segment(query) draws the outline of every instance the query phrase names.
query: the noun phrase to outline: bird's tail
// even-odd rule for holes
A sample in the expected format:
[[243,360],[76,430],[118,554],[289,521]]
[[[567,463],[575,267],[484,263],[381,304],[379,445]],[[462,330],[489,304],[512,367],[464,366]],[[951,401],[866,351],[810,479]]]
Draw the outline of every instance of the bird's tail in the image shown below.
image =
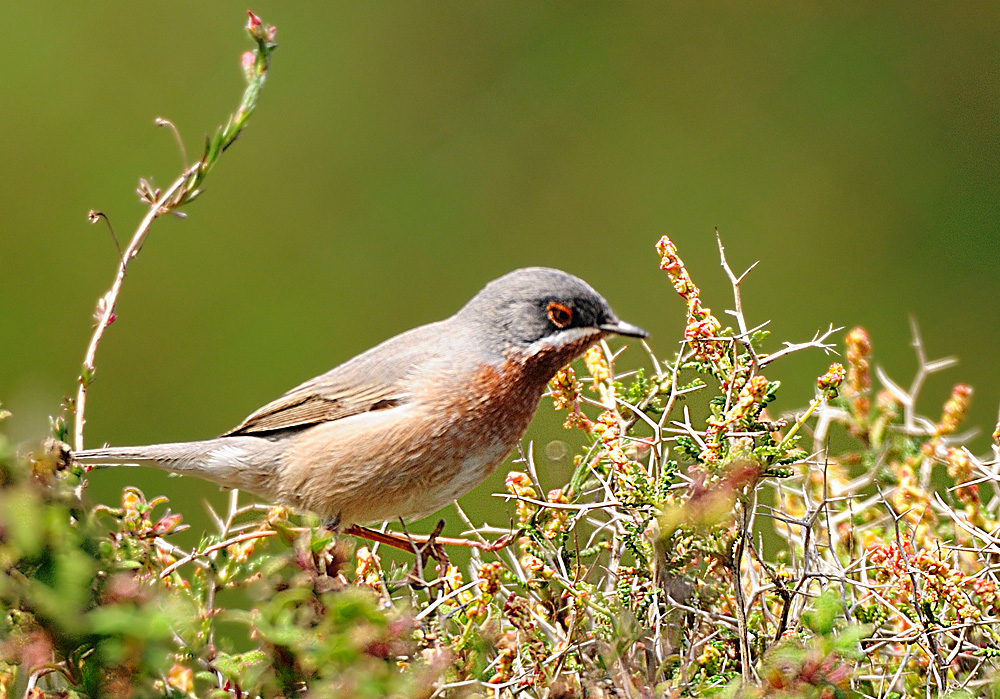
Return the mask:
[[184,462],[183,453],[180,448],[183,444],[161,444],[155,445],[128,447],[110,447],[73,452],[73,459],[80,463],[97,468],[113,466],[151,466],[171,471],[174,464],[179,466]]
[[266,497],[271,495],[280,453],[277,445],[268,440],[256,437],[234,436],[194,442],[172,443],[130,447],[112,447],[74,452],[72,458],[79,463],[95,467],[122,466],[148,466],[180,475],[192,475],[209,480],[229,488],[242,488]]

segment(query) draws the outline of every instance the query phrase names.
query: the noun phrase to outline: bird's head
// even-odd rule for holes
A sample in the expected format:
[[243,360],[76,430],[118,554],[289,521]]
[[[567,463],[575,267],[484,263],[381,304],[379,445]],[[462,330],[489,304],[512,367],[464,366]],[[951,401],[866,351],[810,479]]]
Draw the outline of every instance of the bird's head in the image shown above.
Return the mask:
[[552,373],[577,357],[593,343],[612,334],[642,338],[648,335],[642,328],[619,320],[605,299],[583,280],[557,269],[534,267],[516,270],[489,283],[455,316],[455,320],[475,330],[476,341],[487,351],[525,360],[544,357]]

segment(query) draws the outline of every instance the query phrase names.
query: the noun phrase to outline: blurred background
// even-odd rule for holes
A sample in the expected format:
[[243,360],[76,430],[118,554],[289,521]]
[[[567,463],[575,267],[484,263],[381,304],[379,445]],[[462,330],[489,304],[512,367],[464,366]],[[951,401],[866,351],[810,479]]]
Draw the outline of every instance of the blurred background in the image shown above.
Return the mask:
[[[250,8],[278,28],[279,45],[261,103],[241,141],[225,154],[186,220],[160,220],[130,270],[114,322],[100,349],[88,406],[87,446],[198,439],[217,435],[286,390],[398,332],[451,314],[490,279],[527,264],[557,266],[589,280],[624,318],[647,328],[658,356],[672,357],[684,325],[684,307],[659,268],[653,245],[663,233],[673,237],[708,306],[723,319],[733,295],[719,264],[714,229],[719,227],[734,270],[761,261],[744,285],[744,307],[751,325],[770,320],[772,352],[783,340],[803,341],[830,324],[869,329],[877,363],[906,386],[916,368],[908,317],[918,321],[930,357],[957,355],[961,365],[928,381],[921,407],[935,418],[957,381],[975,386],[970,424],[981,429],[972,446],[985,453],[1000,402],[998,232],[1000,211],[1000,4],[880,2],[877,7],[768,3],[765,8],[727,4],[477,2],[293,3],[259,0]],[[106,227],[87,224],[88,209],[106,212],[124,246],[143,213],[134,190],[141,175],[167,186],[183,166],[173,136],[152,122],[162,116],[177,124],[192,159],[235,106],[244,87],[239,56],[250,47],[243,2],[97,2],[83,4],[5,3],[0,9],[6,56],[0,75],[0,329],[0,401],[15,414],[6,427],[17,441],[43,437],[63,397],[72,394],[92,328],[94,304],[113,281],[118,255]],[[196,519],[202,498],[225,501],[212,486],[132,469],[93,475],[90,497],[113,505],[124,482],[169,495],[174,508]],[[779,410],[805,405],[831,359],[811,350],[777,364],[767,375],[784,382]],[[540,447],[556,440],[579,443],[544,402],[529,436]],[[488,494],[502,488],[505,467],[465,501],[477,521],[507,510]],[[568,466],[547,461],[538,449],[545,487],[560,485]]]

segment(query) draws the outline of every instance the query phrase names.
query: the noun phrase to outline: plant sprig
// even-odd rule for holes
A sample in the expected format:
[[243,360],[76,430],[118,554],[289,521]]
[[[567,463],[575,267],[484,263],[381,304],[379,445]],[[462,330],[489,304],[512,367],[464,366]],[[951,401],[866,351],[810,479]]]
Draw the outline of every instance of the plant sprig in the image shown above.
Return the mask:
[[[225,151],[237,140],[255,109],[268,71],[271,55],[278,45],[274,41],[277,28],[263,23],[259,17],[248,11],[247,31],[257,48],[243,53],[241,63],[248,83],[239,106],[224,125],[208,138],[203,155],[199,160],[184,169],[180,176],[164,191],[154,188],[144,179],[140,180],[139,196],[149,208],[121,257],[116,276],[111,288],[99,299],[95,313],[97,322],[83,362],[76,399],[71,408],[75,413],[73,441],[74,450],[83,450],[87,390],[96,373],[95,362],[96,352],[106,329],[115,319],[114,311],[130,261],[137,255],[154,221],[161,216],[178,213],[177,209],[195,200],[203,191],[203,181]],[[96,222],[101,217],[91,215],[91,221]],[[158,118],[157,123],[168,123]]]

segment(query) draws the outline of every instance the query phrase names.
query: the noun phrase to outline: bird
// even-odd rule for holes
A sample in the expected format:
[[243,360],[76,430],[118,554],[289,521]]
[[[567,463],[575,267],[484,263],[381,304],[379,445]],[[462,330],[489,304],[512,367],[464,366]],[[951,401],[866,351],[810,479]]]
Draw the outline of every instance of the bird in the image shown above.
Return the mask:
[[71,456],[83,466],[138,465],[201,478],[227,488],[246,490],[269,501],[318,514],[337,530],[395,519],[417,519],[438,511],[479,484],[502,463],[522,438],[550,381],[560,369],[582,355],[594,343],[609,336],[646,337],[644,329],[618,319],[603,297],[582,279],[556,269],[529,266],[491,281],[451,317],[406,331],[305,382],[247,416],[239,425],[218,437],[200,441],[82,450]]

